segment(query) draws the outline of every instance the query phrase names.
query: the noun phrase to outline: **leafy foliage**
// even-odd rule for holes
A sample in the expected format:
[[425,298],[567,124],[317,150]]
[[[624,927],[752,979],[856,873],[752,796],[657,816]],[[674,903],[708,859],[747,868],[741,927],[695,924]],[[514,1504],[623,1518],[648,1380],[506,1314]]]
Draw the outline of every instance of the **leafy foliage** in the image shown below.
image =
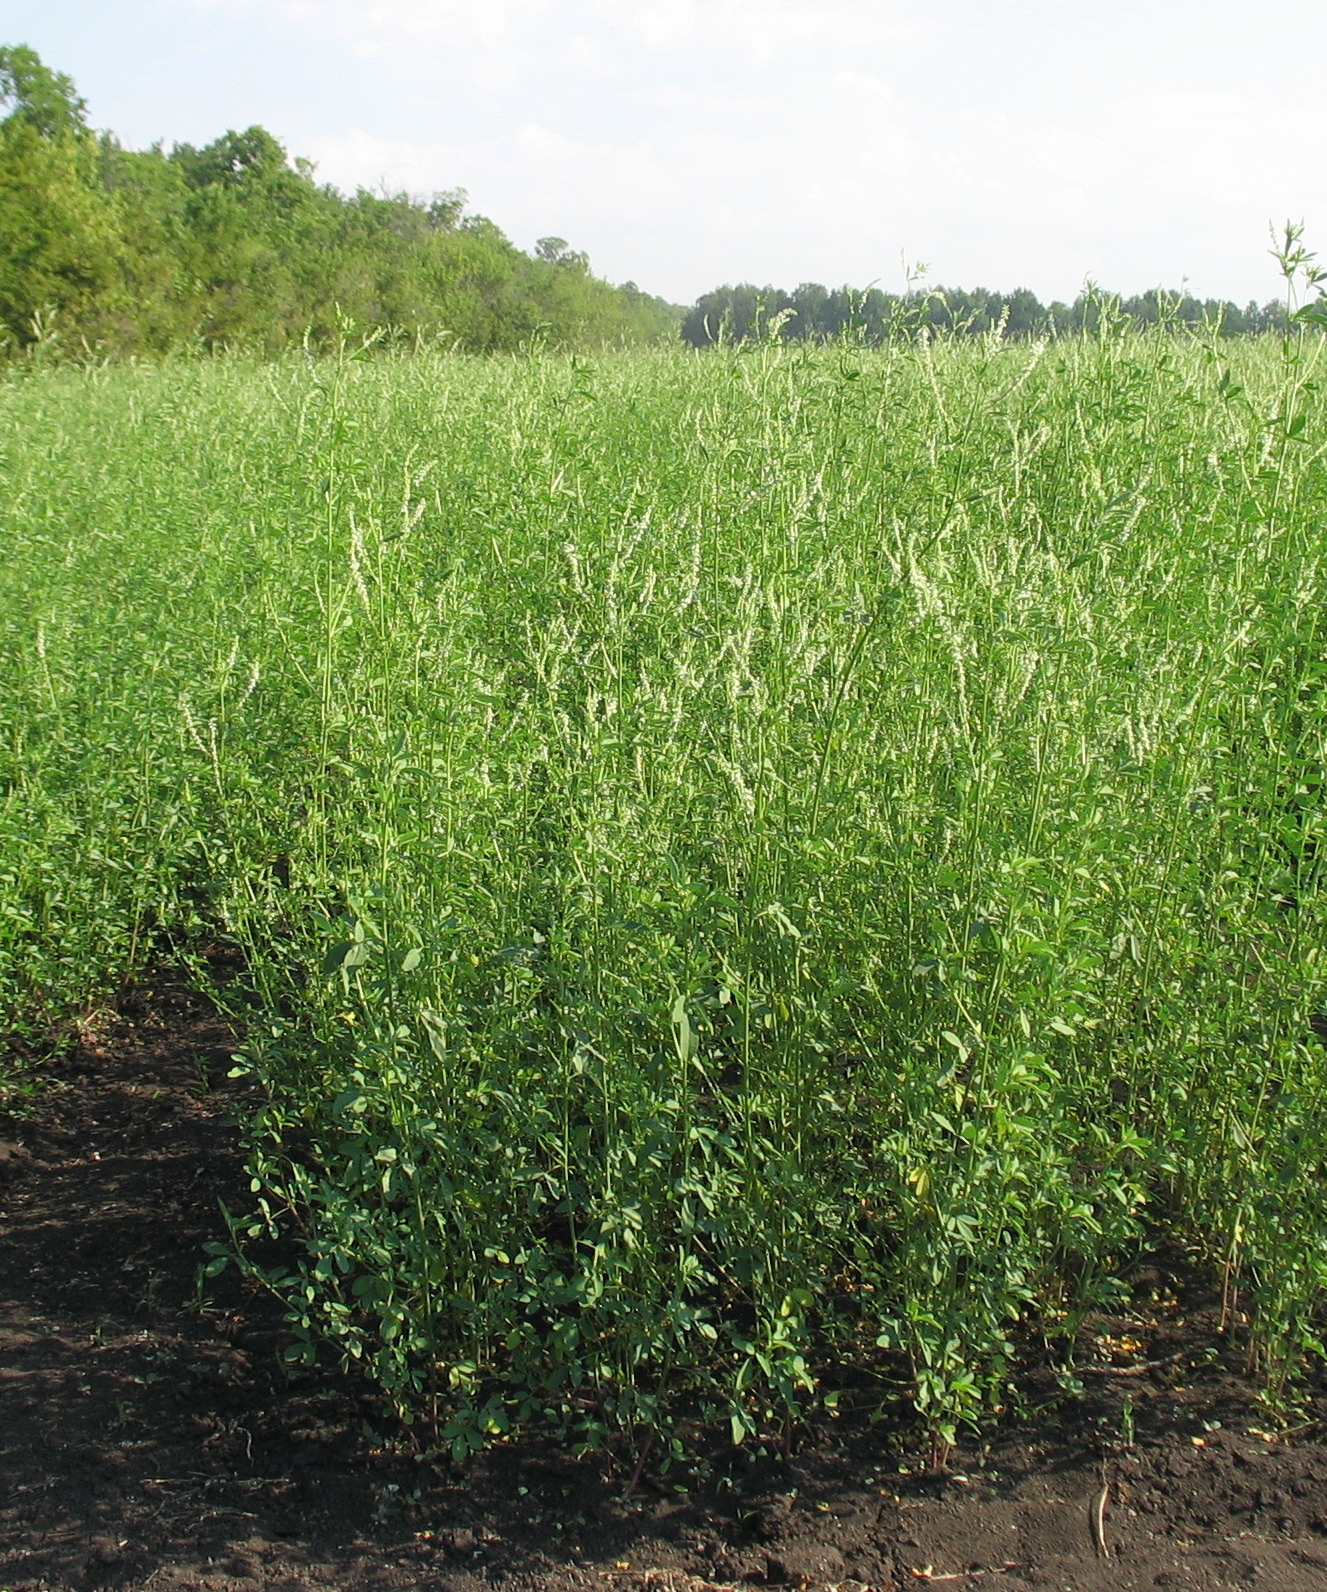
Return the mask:
[[0,47],[0,108],[7,108],[7,120],[16,121],[45,139],[57,140],[86,133],[85,102],[77,96],[72,80],[45,67],[36,53],[27,46]]
[[[1231,344],[1130,334],[1113,322],[1094,337],[1043,345],[913,341],[878,351],[779,345],[587,357],[377,359],[346,335],[331,357],[14,372],[0,388],[5,678],[0,697],[0,993],[6,1025],[37,1029],[208,928],[246,952],[245,1063],[266,1093],[249,1127],[254,1209],[234,1213],[234,1244],[288,1308],[294,1357],[351,1356],[458,1456],[525,1421],[550,1422],[582,1443],[650,1431],[679,1444],[692,1417],[723,1419],[738,1440],[780,1431],[852,1380],[913,1401],[937,1445],[1008,1399],[1012,1342],[1033,1321],[1060,1345],[1154,1230],[1206,1252],[1240,1294],[1250,1354],[1276,1392],[1320,1341],[1327,1230],[1322,868],[1324,419],[1316,336]],[[181,162],[148,166],[217,216],[249,181],[301,182],[258,155],[190,189]],[[289,1246],[283,1270],[261,1264],[251,1241],[273,1232]]]
[[289,163],[283,147],[261,127],[228,132],[207,146],[125,151],[109,133],[94,139],[70,80],[47,70],[29,48],[0,49],[0,104],[11,107],[0,127],[0,320],[15,351],[53,343],[102,355],[238,346],[274,354],[285,347],[334,343],[340,315],[389,334],[396,344],[435,340],[478,351],[513,350],[533,337],[579,346],[652,340],[675,332],[678,312],[630,284],[620,290],[592,276],[586,258],[559,239],[542,241],[534,258],[516,249],[490,220],[465,214],[463,193],[444,193],[422,203],[403,194],[342,194],[317,182],[308,162]]
[[688,312],[681,327],[684,340],[697,347],[775,337],[788,342],[820,342],[846,339],[872,345],[922,332],[941,335],[981,336],[993,333],[1017,339],[1047,336],[1071,336],[1099,330],[1104,319],[1116,318],[1139,329],[1159,327],[1190,332],[1210,328],[1223,337],[1259,334],[1277,329],[1285,323],[1285,309],[1279,303],[1238,305],[1155,290],[1123,299],[1088,287],[1070,306],[1058,301],[1045,306],[1026,288],[1003,294],[982,289],[914,288],[902,295],[844,287],[830,291],[818,283],[804,283],[792,292],[749,284],[720,287],[702,296]]

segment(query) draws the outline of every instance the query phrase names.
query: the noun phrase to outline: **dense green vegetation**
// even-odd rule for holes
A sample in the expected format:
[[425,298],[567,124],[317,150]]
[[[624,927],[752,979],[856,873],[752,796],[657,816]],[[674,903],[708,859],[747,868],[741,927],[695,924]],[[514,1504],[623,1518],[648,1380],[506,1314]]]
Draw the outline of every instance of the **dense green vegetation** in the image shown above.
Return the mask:
[[100,357],[181,349],[240,348],[271,353],[310,340],[316,348],[334,339],[342,315],[411,343],[430,339],[476,351],[509,350],[536,336],[558,344],[586,347],[675,336],[678,311],[629,284],[615,288],[591,275],[587,259],[557,238],[542,239],[533,257],[520,252],[486,217],[466,214],[460,191],[436,195],[428,202],[361,191],[349,198],[316,180],[308,162],[290,163],[277,140],[260,128],[228,133],[206,147],[126,151],[110,134],[92,135],[72,84],[22,46],[0,50],[0,177],[0,343],[13,352],[58,346]]
[[652,1430],[680,1442],[691,1417],[722,1417],[738,1438],[775,1429],[850,1382],[859,1397],[910,1397],[941,1446],[958,1423],[1008,1402],[1013,1337],[1032,1321],[1066,1354],[1076,1322],[1152,1234],[1172,1236],[1225,1270],[1252,1360],[1276,1394],[1319,1338],[1327,1251],[1327,1059],[1311,1028],[1323,1005],[1324,444],[1317,341],[1191,342],[1109,326],[1098,337],[1039,344],[920,339],[879,351],[787,345],[481,360],[450,354],[206,361],[10,373],[0,388],[0,618],[8,667],[0,687],[0,1017],[34,1035],[153,962],[220,934],[244,950],[245,1055],[268,1100],[250,1127],[256,1213],[236,1213],[238,1240],[283,1233],[299,1262],[267,1278],[288,1305],[298,1354],[360,1357],[403,1409],[430,1414],[456,1453],[527,1421],[551,1421],[579,1440]]
[[724,286],[702,296],[683,318],[682,338],[695,347],[776,337],[789,342],[826,342],[847,338],[874,345],[922,332],[980,337],[995,332],[1012,339],[1099,333],[1104,323],[1116,322],[1139,329],[1158,328],[1189,332],[1204,331],[1227,339],[1285,329],[1286,306],[1278,301],[1244,306],[1154,290],[1124,298],[1087,288],[1070,304],[1055,301],[1046,306],[1027,288],[1010,293],[915,286],[901,296],[876,289],[829,288],[806,282],[793,291],[752,285]]

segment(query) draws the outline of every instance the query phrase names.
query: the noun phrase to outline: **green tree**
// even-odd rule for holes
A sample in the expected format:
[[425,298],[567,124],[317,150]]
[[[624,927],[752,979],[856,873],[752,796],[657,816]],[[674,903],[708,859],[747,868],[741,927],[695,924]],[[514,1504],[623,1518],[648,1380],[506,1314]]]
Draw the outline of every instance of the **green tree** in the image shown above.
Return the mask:
[[39,316],[87,338],[97,339],[113,316],[119,283],[120,232],[115,206],[98,181],[96,146],[84,122],[84,106],[67,77],[49,71],[28,46],[0,48],[0,103],[9,109],[0,127],[0,323],[20,347],[33,341]]
[[76,93],[73,82],[67,75],[53,72],[44,65],[35,51],[24,45],[0,47],[0,107],[8,107],[7,121],[16,119],[29,126],[45,139],[58,139],[86,134],[85,103]]
[[422,202],[404,194],[342,193],[316,182],[312,163],[290,159],[279,141],[260,126],[226,133],[208,145],[127,151],[109,134],[93,137],[71,80],[48,69],[28,46],[0,48],[0,172],[0,314],[14,343],[31,341],[34,318],[54,310],[67,341],[83,340],[109,351],[160,351],[183,344],[276,351],[305,339],[331,341],[342,317],[412,339],[444,334],[475,351],[513,349],[539,329],[555,344],[591,345],[675,335],[680,312],[635,288],[615,288],[592,274],[587,257],[556,237],[539,240],[534,258],[522,252],[486,217],[465,214],[465,192],[451,189]]

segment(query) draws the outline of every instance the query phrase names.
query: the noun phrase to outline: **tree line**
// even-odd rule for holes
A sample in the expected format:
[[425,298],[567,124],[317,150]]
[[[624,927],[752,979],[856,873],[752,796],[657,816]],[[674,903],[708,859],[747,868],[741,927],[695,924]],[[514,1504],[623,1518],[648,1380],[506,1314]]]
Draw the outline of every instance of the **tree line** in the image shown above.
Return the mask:
[[680,335],[695,348],[722,343],[777,339],[790,342],[823,342],[851,337],[871,345],[929,330],[938,334],[979,336],[993,332],[1016,338],[1100,332],[1108,321],[1143,327],[1210,328],[1229,338],[1285,328],[1287,311],[1283,302],[1250,303],[1242,308],[1233,303],[1156,290],[1123,299],[1088,287],[1070,305],[1056,300],[1046,306],[1027,288],[1003,295],[983,289],[915,288],[901,295],[878,290],[830,289],[816,283],[804,283],[793,291],[750,284],[726,285],[702,296],[684,316]]
[[871,344],[920,333],[1022,337],[1100,331],[1104,322],[1214,329],[1227,338],[1279,329],[1287,323],[1283,303],[1238,305],[1155,290],[1122,300],[1089,288],[1070,303],[1043,304],[1032,292],[912,288],[904,294],[804,283],[792,291],[746,284],[715,288],[685,311],[628,283],[617,287],[593,275],[586,257],[559,238],[542,238],[531,254],[518,249],[488,217],[468,213],[463,189],[421,200],[404,193],[336,190],[261,127],[229,132],[201,149],[185,144],[133,151],[87,125],[86,106],[69,77],[50,69],[26,45],[0,50],[0,355],[62,345],[108,356],[229,347],[272,353],[307,340],[320,347],[336,339],[347,321],[404,343],[438,339],[477,352],[513,350],[535,339],[579,347],[677,338],[698,348],[761,339],[818,342],[847,338]]
[[421,201],[403,193],[342,192],[316,181],[312,164],[290,159],[277,139],[260,127],[231,131],[201,149],[187,144],[133,151],[87,125],[86,106],[69,77],[50,69],[27,46],[0,47],[0,342],[12,353],[54,343],[108,356],[233,347],[271,353],[309,339],[317,346],[335,338],[346,320],[404,341],[441,339],[473,351],[508,351],[537,338],[578,347],[675,337],[680,310],[630,284],[614,286],[594,276],[585,257],[558,238],[544,238],[530,255],[517,248],[490,219],[469,213],[460,189]]

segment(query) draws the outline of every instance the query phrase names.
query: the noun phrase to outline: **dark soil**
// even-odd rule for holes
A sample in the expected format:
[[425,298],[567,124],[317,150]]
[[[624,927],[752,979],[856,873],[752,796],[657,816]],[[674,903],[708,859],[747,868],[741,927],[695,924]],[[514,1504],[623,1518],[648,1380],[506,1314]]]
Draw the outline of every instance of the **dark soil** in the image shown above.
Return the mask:
[[280,1316],[230,1273],[198,1289],[203,1243],[223,1235],[218,1199],[243,1209],[248,1194],[233,1123],[236,1086],[225,1078],[232,1039],[203,996],[169,985],[140,995],[57,1066],[32,1116],[0,1126],[0,1584],[4,1592],[89,1588],[224,1589],[503,1588],[515,1592],[706,1592],[713,1587],[837,1587],[849,1592],[923,1586],[1095,1589],[1327,1589],[1327,1397],[1304,1406],[1299,1435],[1276,1436],[1218,1335],[1216,1301],[1193,1270],[1154,1263],[1133,1277],[1135,1304],[1127,1319],[1094,1323],[1080,1346],[1085,1398],[1065,1405],[1052,1378],[1027,1383],[1044,1412],[954,1456],[948,1476],[933,1476],[882,1423],[827,1422],[788,1462],[724,1454],[691,1490],[646,1468],[629,1497],[630,1466],[529,1445],[496,1448],[462,1473],[414,1461],[369,1391],[325,1374],[284,1375]]

